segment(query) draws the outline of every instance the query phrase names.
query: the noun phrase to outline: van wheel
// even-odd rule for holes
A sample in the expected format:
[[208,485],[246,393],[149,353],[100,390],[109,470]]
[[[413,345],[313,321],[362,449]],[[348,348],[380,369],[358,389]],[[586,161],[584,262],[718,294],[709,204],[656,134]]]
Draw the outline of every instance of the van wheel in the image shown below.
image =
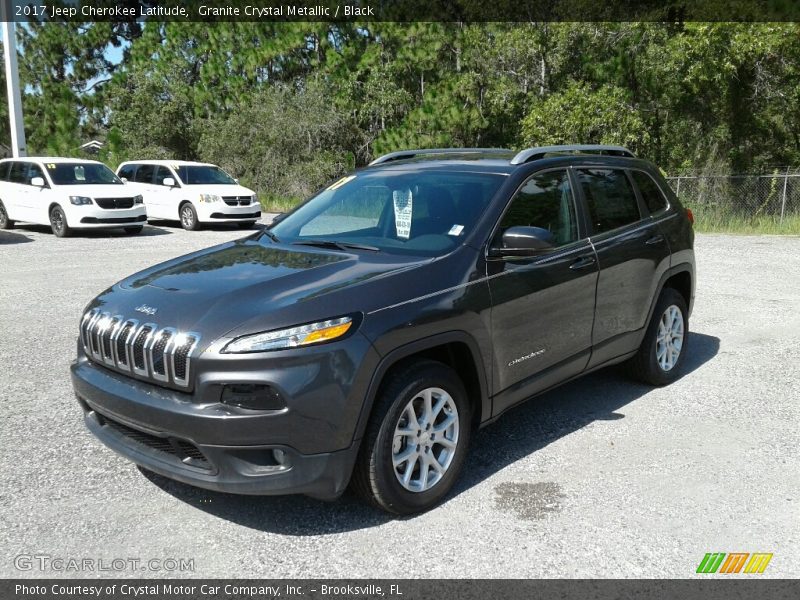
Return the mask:
[[58,237],[63,238],[71,235],[71,230],[67,222],[67,220],[63,210],[60,206],[54,206],[50,212],[50,222],[53,233]]
[[180,207],[180,221],[182,226],[185,230],[192,231],[199,229],[199,224],[197,214],[191,203],[187,202]]
[[470,440],[471,408],[464,386],[455,372],[444,364],[429,360],[414,361],[389,375],[382,385],[363,439],[353,476],[353,488],[363,498],[382,509],[395,514],[410,514],[425,511],[439,503],[452,488],[460,473]]
[[642,343],[637,353],[627,364],[629,371],[633,377],[645,383],[657,386],[662,386],[673,382],[678,379],[686,355],[689,326],[687,305],[683,296],[672,288],[665,288],[661,293]]
[[0,200],[0,230],[13,229],[14,227],[14,221],[9,218],[6,210],[2,202]]
[[133,226],[125,227],[123,228],[125,233],[129,235],[134,235],[139,234],[143,230],[143,226],[139,225],[141,226]]

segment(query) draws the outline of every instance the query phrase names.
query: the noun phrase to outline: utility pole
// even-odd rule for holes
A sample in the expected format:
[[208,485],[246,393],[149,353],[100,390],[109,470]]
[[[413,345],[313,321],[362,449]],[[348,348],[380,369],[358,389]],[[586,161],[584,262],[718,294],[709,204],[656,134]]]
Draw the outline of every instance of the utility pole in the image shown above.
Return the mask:
[[9,13],[10,3],[4,0],[0,0],[0,19],[2,19],[2,27],[4,46],[4,57],[10,125],[12,153],[14,157],[27,156],[25,133],[22,112],[21,95],[19,85],[15,30],[15,23],[9,19]]

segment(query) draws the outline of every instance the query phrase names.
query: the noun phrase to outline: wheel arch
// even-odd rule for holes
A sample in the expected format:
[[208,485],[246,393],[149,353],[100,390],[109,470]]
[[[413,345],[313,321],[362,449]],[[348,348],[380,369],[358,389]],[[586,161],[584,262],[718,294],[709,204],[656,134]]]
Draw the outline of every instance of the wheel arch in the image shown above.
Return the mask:
[[464,385],[473,410],[472,424],[475,429],[491,416],[491,400],[488,393],[488,384],[479,346],[472,336],[463,331],[452,331],[434,335],[399,347],[382,357],[372,376],[361,412],[356,430],[356,441],[361,439],[372,411],[374,403],[387,376],[390,372],[415,360],[426,359],[438,361],[452,368],[458,375]]

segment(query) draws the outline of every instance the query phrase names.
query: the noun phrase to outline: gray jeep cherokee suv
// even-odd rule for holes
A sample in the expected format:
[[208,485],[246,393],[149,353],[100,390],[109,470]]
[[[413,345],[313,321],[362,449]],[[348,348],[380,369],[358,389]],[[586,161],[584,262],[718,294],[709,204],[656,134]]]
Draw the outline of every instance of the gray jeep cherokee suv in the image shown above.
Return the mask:
[[73,386],[89,429],[107,445],[147,469],[201,488],[245,494],[303,494],[331,500],[349,485],[383,509],[399,514],[428,510],[448,493],[460,473],[472,432],[524,400],[585,373],[626,360],[635,377],[658,386],[677,379],[686,352],[695,278],[692,220],[653,165],[616,146],[535,147],[518,153],[495,149],[414,150],[389,154],[337,181],[261,232],[160,264],[122,280],[93,299],[81,319],[77,358],[71,368]]

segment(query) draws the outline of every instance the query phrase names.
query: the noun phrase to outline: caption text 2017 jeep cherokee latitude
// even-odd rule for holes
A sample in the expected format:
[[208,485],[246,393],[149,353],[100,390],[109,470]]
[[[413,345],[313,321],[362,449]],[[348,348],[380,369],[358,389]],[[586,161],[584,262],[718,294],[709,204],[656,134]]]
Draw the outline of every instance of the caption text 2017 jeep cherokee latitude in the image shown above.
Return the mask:
[[557,146],[514,152],[493,149],[421,150],[392,153],[339,180],[262,232],[154,266],[114,285],[90,302],[81,321],[77,360],[72,364],[72,381],[89,429],[110,447],[149,470],[202,488],[247,494],[299,493],[332,500],[351,482],[358,491],[389,512],[410,513],[431,508],[451,490],[464,461],[471,433],[523,400],[596,368],[627,361],[637,377],[658,386],[675,380],[685,355],[695,280],[692,220],[653,165],[612,146]]

